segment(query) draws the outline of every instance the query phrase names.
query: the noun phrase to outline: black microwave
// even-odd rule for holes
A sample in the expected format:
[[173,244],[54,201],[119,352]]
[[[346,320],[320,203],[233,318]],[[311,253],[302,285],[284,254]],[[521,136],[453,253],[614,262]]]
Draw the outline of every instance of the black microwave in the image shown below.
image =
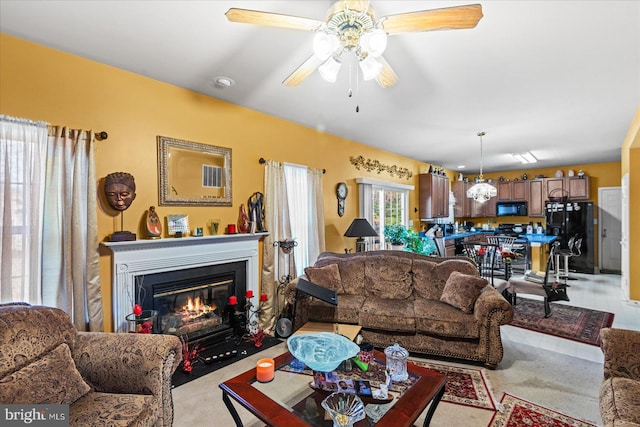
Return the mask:
[[496,202],[496,208],[497,216],[528,216],[527,206],[527,202],[520,201],[518,202]]

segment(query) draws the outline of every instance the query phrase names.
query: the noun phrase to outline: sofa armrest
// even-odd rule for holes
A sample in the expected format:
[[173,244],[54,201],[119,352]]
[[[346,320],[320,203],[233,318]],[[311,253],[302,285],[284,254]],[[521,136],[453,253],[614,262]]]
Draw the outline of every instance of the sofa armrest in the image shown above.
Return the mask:
[[514,312],[512,307],[504,297],[491,286],[486,286],[485,288],[475,302],[474,311],[474,315],[476,320],[485,326],[489,325],[490,317],[498,315],[497,320],[499,325],[509,324],[513,320]]
[[629,330],[616,328],[604,328],[600,330],[601,348],[604,355],[604,380],[613,377],[622,377],[640,381],[640,331]]
[[96,390],[101,392],[163,395],[163,386],[168,385],[170,390],[171,376],[182,360],[182,349],[180,340],[175,336],[155,334],[109,333],[96,332],[79,332],[73,351],[73,357],[77,368],[88,383]]

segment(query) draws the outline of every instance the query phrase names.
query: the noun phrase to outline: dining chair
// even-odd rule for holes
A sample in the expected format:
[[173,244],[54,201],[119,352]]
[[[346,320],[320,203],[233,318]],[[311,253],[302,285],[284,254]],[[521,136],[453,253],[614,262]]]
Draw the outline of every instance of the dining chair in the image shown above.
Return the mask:
[[465,254],[474,261],[478,270],[480,277],[485,279],[497,290],[502,293],[507,286],[507,280],[495,276],[495,264],[499,249],[498,245],[481,242],[471,242],[463,244]]

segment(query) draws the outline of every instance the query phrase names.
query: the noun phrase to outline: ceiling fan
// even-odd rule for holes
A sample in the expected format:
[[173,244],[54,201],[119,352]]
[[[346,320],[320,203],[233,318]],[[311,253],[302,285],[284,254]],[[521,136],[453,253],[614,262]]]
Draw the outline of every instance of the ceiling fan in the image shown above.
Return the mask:
[[339,0],[328,9],[326,21],[262,11],[232,8],[225,13],[229,21],[317,32],[313,42],[314,53],[282,82],[288,86],[295,86],[299,84],[317,69],[325,80],[334,82],[341,65],[341,57],[346,52],[353,52],[356,56],[365,80],[375,79],[382,88],[390,87],[396,83],[398,78],[391,66],[382,56],[387,44],[387,36],[401,33],[453,29],[463,29],[474,28],[483,16],[481,4],[476,4],[438,9],[417,11],[385,16],[376,19],[374,10],[367,0]]

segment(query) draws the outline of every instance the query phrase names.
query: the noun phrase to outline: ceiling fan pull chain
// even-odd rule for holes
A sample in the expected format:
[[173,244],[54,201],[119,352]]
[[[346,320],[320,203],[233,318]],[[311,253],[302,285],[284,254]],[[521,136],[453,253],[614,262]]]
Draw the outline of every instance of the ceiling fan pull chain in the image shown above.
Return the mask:
[[359,113],[359,106],[358,102],[359,98],[359,78],[360,74],[359,69],[356,69],[357,76],[356,77],[356,103],[357,101],[356,109],[356,113]]
[[349,64],[349,85],[348,96],[350,99],[353,95],[352,86],[352,64]]

